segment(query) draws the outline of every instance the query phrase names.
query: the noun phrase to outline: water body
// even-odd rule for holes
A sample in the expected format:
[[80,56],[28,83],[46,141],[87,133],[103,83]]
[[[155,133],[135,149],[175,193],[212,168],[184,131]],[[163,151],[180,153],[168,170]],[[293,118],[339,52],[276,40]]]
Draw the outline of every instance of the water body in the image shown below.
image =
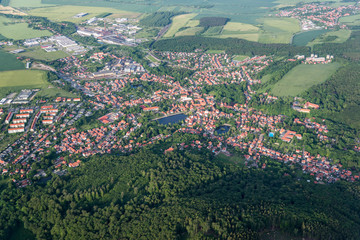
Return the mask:
[[319,29],[321,30],[313,30],[299,33],[299,34],[294,35],[292,42],[293,45],[298,46],[305,46],[319,36],[329,31],[330,30],[323,29]]
[[139,85],[131,85],[131,88],[136,89],[144,86],[141,84],[137,84]]
[[168,124],[172,124],[177,123],[181,121],[186,119],[187,117],[187,115],[183,114],[176,114],[178,115],[174,115],[158,119],[157,121],[161,124],[165,124],[164,125]]
[[224,125],[222,126],[221,126],[215,129],[215,132],[220,135],[221,134],[227,133],[230,129],[230,126]]

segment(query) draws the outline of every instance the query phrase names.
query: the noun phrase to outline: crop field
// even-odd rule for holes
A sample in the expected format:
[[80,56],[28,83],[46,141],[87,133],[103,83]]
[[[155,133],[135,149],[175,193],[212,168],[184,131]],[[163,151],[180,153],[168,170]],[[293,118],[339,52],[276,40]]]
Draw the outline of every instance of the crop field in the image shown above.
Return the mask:
[[46,52],[45,50],[41,49],[34,49],[36,50],[32,50],[24,52],[19,54],[21,56],[23,56],[38,60],[52,61],[63,58],[69,56],[68,54],[62,51],[50,52]]
[[165,38],[168,37],[172,37],[182,28],[187,26],[187,24],[198,14],[182,14],[184,15],[179,15],[174,17],[172,20],[172,22],[171,26],[164,36]]
[[[45,17],[53,21],[68,21],[78,23],[96,16],[103,13],[113,13],[117,17],[137,18],[140,14],[135,12],[123,11],[118,9],[101,7],[93,7],[71,6],[53,6],[55,7],[37,8],[33,9],[28,12],[31,15]],[[85,16],[80,18],[74,18],[75,14],[82,13],[89,13]]]
[[341,65],[337,63],[331,63],[329,64],[318,64],[314,65],[310,64],[302,64],[297,66],[289,72],[278,82],[272,87],[271,91],[273,95],[280,96],[295,96],[299,94],[313,86],[321,83],[327,80]]
[[184,30],[180,31],[175,34],[176,37],[181,36],[193,36],[202,31],[203,31],[203,27],[194,27],[192,28],[188,28]]
[[49,31],[45,30],[37,30],[30,28],[29,28],[27,23],[16,23],[11,19],[1,16],[0,17],[0,34],[4,36],[5,37],[16,40],[20,40],[25,39],[39,37],[47,36],[51,36],[52,35]]
[[[0,71],[18,70],[22,69],[26,68],[25,67],[24,63],[23,63],[17,59],[14,55],[1,50],[0,51]],[[1,82],[1,78],[0,80]]]
[[198,20],[189,20],[185,26],[186,27],[195,27],[199,25],[200,21]]
[[22,16],[27,15],[27,14],[18,10],[13,8],[13,7],[8,6],[4,6],[0,5],[0,13],[3,14],[17,15]]
[[349,38],[351,34],[351,30],[343,29],[339,29],[341,30],[331,32],[327,32],[327,33],[320,36],[313,41],[308,43],[307,46],[314,46],[315,44],[328,43],[342,43],[349,39]]
[[44,4],[43,5],[42,0],[10,0],[10,4],[9,5],[16,8],[36,8],[41,7],[52,6],[55,4]]
[[263,30],[260,35],[259,40],[259,42],[264,43],[290,43],[293,34],[300,31],[300,25],[298,20],[297,19],[289,18],[267,18],[260,20],[263,24]]

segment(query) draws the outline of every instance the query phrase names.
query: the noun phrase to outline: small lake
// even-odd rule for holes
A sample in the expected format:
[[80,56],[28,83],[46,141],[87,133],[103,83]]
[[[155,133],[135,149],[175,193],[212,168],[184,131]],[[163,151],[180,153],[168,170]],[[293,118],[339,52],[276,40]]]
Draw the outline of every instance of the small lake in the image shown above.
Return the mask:
[[186,119],[187,117],[187,115],[183,114],[178,114],[176,115],[170,116],[158,119],[157,121],[161,124],[167,125],[165,124],[172,124],[177,123],[181,121]]
[[135,88],[133,89],[139,88],[144,86],[142,84],[138,84],[136,85],[131,85],[131,88]]
[[215,129],[215,132],[219,134],[219,135],[222,134],[226,133],[230,130],[230,126],[224,125],[222,126],[221,126]]
[[323,29],[319,29],[321,30],[313,30],[300,33],[295,35],[293,38],[292,44],[296,46],[305,46],[319,36],[329,31],[330,30]]

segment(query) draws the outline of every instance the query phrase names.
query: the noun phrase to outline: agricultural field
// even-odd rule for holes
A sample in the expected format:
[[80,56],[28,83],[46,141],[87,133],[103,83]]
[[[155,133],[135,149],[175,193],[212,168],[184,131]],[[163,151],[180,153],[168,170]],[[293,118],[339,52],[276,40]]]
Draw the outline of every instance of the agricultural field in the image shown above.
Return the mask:
[[[182,14],[184,15],[180,15],[173,17],[171,26],[164,36],[166,38],[172,37],[176,35],[179,31],[182,28],[187,27],[187,26],[189,23],[197,14]],[[193,21],[192,24],[193,26]]]
[[229,22],[224,26],[223,31],[223,33],[226,34],[230,34],[234,33],[235,34],[241,32],[246,32],[244,33],[253,32],[258,32],[259,30],[259,28],[255,26],[254,25],[237,22]]
[[[101,7],[93,7],[71,6],[53,6],[55,7],[38,8],[28,11],[28,14],[36,16],[45,17],[53,21],[68,21],[78,23],[96,16],[103,13],[113,13],[117,17],[136,18],[141,14],[137,13],[128,11],[123,11],[118,9]],[[80,18],[74,18],[75,15],[82,12],[89,14],[85,16]]]
[[315,85],[319,84],[327,80],[341,65],[337,63],[331,63],[329,64],[315,64],[317,65],[309,64],[302,64],[297,66],[289,72],[278,82],[271,88],[271,93],[277,96],[296,96],[299,94]]
[[12,7],[19,8],[34,8],[50,6],[54,6],[54,4],[44,4],[43,5],[42,0],[10,0],[10,4],[8,4]]
[[327,33],[320,36],[307,44],[307,46],[313,47],[315,44],[328,43],[341,43],[345,42],[349,38],[351,34],[351,30],[343,29],[339,29],[341,30],[331,32],[327,32]]
[[211,27],[206,30],[202,35],[206,36],[210,36],[219,35],[221,32],[223,28],[223,26],[213,26],[215,27]]
[[0,50],[0,71],[4,71],[17,70],[24,69],[25,67],[24,63],[23,63],[17,59],[14,55],[6,52],[2,50]]
[[51,61],[52,61],[63,58],[68,56],[70,55],[60,50],[55,52],[47,52],[44,50],[40,48],[37,48],[33,50],[28,50],[25,52],[18,54],[21,56],[27,57],[38,60]]
[[293,18],[265,18],[265,19],[258,20],[263,24],[261,33],[259,38],[259,42],[264,43],[290,43],[293,34],[300,31],[300,25],[298,20]]
[[7,18],[3,16],[0,16],[0,34],[7,38],[15,40],[20,40],[38,37],[50,36],[52,35],[50,31],[44,30],[37,30],[30,28],[29,28],[27,23],[16,22],[12,19]]
[[8,6],[4,6],[0,5],[0,13],[3,14],[17,15],[22,16],[27,15],[27,14],[18,10],[13,8],[13,7]]
[[356,15],[348,16],[340,18],[339,22],[349,25],[360,25],[360,14],[358,14]]
[[193,28],[188,28],[184,30],[180,31],[175,34],[175,37],[184,36],[193,36],[203,31],[203,27],[191,27]]

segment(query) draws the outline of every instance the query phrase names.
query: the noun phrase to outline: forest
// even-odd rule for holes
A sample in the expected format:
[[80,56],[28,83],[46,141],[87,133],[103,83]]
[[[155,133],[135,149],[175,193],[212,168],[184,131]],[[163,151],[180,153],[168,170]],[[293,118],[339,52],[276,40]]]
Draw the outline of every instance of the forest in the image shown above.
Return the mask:
[[[176,151],[165,155],[158,150],[162,145],[128,156],[94,156],[77,169],[70,170],[70,174],[60,177],[54,174],[46,184],[40,181],[24,189],[18,189],[11,183],[3,187],[0,197],[0,224],[5,227],[0,231],[0,239],[7,239],[22,224],[34,234],[37,239],[216,239],[258,239],[263,232],[274,231],[294,237],[306,237],[318,239],[360,239],[360,184],[342,182],[330,185],[317,185],[305,180],[312,177],[304,175],[293,167],[264,158],[261,162],[266,164],[266,169],[244,167],[240,158],[237,163],[220,160],[205,150],[188,152]],[[173,137],[185,138],[184,134]]]
[[246,55],[250,56],[261,55],[271,55],[275,54],[279,56],[287,56],[292,57],[298,54],[304,55],[309,55],[310,51],[309,47],[295,47],[291,45],[287,44],[265,44],[254,42],[246,41],[248,40],[230,38],[224,39],[213,38],[196,36],[187,36],[185,37],[178,37],[171,39],[161,40],[151,43],[145,43],[144,47],[149,47],[155,50],[164,51],[172,51],[191,52],[197,49],[205,50],[225,50],[227,54],[238,55]]
[[184,12],[172,12],[168,11],[170,12],[156,12],[148,15],[140,20],[140,24],[144,26],[151,27],[163,27],[171,23],[171,18],[177,15],[179,15],[183,13]]

